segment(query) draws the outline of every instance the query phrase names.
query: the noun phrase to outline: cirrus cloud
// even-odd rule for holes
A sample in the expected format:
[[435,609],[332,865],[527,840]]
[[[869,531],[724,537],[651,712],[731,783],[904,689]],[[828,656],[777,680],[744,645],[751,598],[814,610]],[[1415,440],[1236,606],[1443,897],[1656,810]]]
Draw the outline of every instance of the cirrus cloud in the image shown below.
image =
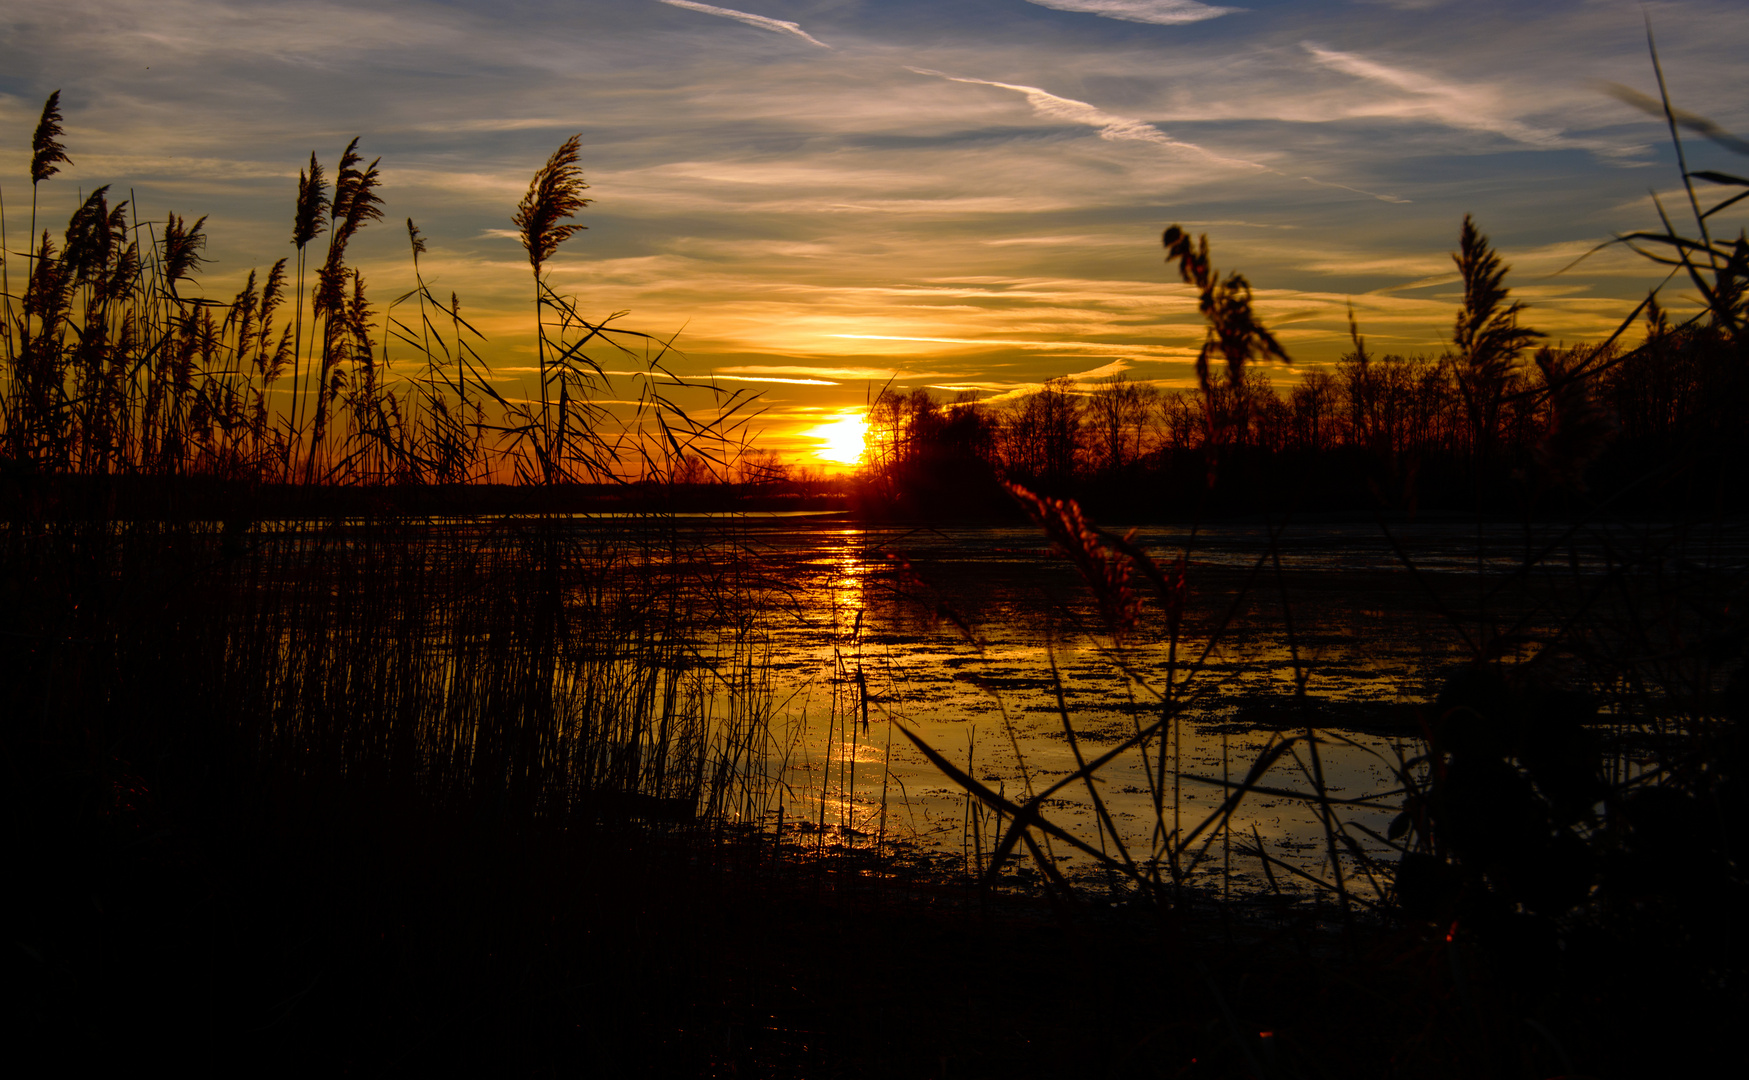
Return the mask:
[[686,0],[660,0],[660,2],[679,8],[729,19],[774,33],[793,35],[819,47],[830,49],[831,46],[809,35],[796,22],[781,20],[728,8]]
[[1189,0],[1027,0],[1035,5],[1058,10],[1087,13],[1124,21],[1162,25],[1179,25],[1205,21],[1245,10],[1240,8],[1214,6]]
[[990,86],[1022,94],[1038,115],[1096,128],[1104,140],[1144,142],[1172,150],[1193,152],[1213,162],[1253,169],[1266,168],[1259,163],[1222,157],[1198,145],[1173,138],[1150,122],[1108,113],[1089,103],[1056,95],[1037,87],[976,78],[954,76],[934,70],[911,67],[912,72],[959,83]]

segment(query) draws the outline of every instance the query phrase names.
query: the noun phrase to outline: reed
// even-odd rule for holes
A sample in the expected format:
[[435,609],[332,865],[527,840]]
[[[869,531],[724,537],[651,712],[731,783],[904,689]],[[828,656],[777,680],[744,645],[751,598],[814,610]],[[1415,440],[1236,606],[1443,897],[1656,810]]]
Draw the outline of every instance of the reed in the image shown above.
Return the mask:
[[[1390,1069],[1421,1075],[1575,1072],[1575,1060],[1605,1073],[1667,1053],[1698,1059],[1727,1011],[1718,990],[1741,979],[1745,955],[1722,926],[1746,895],[1739,859],[1744,667],[1740,620],[1712,598],[1742,593],[1739,487],[1719,469],[1742,449],[1746,241],[1713,240],[1708,220],[1742,193],[1703,210],[1694,183],[1745,186],[1743,179],[1684,167],[1694,231],[1686,237],[1671,224],[1620,238],[1696,286],[1704,306],[1673,329],[1652,296],[1602,345],[1522,356],[1539,339],[1505,285],[1507,267],[1467,216],[1454,257],[1466,289],[1445,368],[1464,416],[1478,523],[1471,580],[1457,593],[1436,585],[1380,506],[1379,527],[1465,654],[1419,711],[1420,733],[1388,767],[1394,790],[1339,797],[1324,770],[1323,749],[1339,743],[1374,755],[1316,716],[1305,695],[1313,663],[1301,653],[1280,545],[1296,508],[1279,506],[1231,605],[1189,658],[1181,621],[1196,536],[1166,561],[1097,526],[1077,503],[1008,484],[1013,497],[1083,579],[1112,659],[1157,705],[1151,720],[1095,757],[1083,752],[1057,677],[1057,711],[1076,767],[1022,801],[992,789],[908,729],[916,749],[1004,826],[973,858],[990,888],[1013,859],[1029,858],[1066,905],[1086,896],[1101,878],[1075,878],[1052,852],[1068,849],[1100,869],[1107,895],[1145,904],[1172,927],[1213,906],[1229,919],[1227,868],[1212,891],[1194,875],[1215,847],[1254,861],[1274,894],[1305,888],[1333,904],[1338,946],[1371,982],[1394,980],[1371,948],[1448,972],[1433,988],[1405,989],[1421,1033],[1392,1052]],[[1295,683],[1289,714],[1240,778],[1187,773],[1175,755],[1186,706],[1224,692],[1206,664],[1241,607],[1273,580]],[[1230,391],[1256,356],[1281,354],[1250,309],[1242,277],[1217,278],[1206,245],[1171,227],[1164,240],[1210,323],[1199,366],[1208,462],[1228,442],[1210,360],[1225,358]],[[1635,417],[1623,387],[1662,386],[1664,408],[1701,366],[1719,399],[1664,436],[1640,472],[1596,495],[1586,487],[1586,470]],[[1323,836],[1323,863],[1315,868],[1278,857],[1256,832],[1236,832],[1235,810],[1256,796],[1299,801],[1314,810]],[[1523,518],[1522,555],[1501,568],[1482,530],[1499,501],[1491,472],[1508,414],[1525,417],[1526,466],[1512,487]],[[1224,1007],[1234,1068],[1250,1076],[1296,1075],[1351,1059],[1284,1058],[1274,1030],[1255,1036]],[[1154,798],[1150,842],[1116,822],[1097,781],[1117,761],[1137,762]],[[1097,843],[1047,812],[1051,797],[1084,786]],[[1201,820],[1181,821],[1174,792],[1185,783],[1219,788],[1226,796]],[[1660,489],[1661,522],[1615,516],[1648,488]],[[1167,624],[1146,656],[1125,644],[1149,618]],[[1374,366],[1356,326],[1351,362],[1357,386]],[[1680,148],[1679,127],[1718,133],[1703,117],[1681,125],[1667,98],[1661,104]],[[1616,343],[1647,312],[1642,344]],[[1383,808],[1400,811],[1383,830],[1367,824]],[[1591,1005],[1575,1010],[1559,996],[1582,992]],[[1344,1026],[1322,1009],[1313,1012],[1331,1031]],[[1683,1032],[1677,1050],[1661,1031]]]
[[537,452],[545,479],[553,478],[558,461],[564,458],[562,439],[570,387],[569,379],[560,378],[560,445],[554,445],[552,425],[545,314],[548,288],[541,274],[543,263],[555,253],[562,242],[587,226],[560,223],[585,207],[591,201],[580,194],[588,188],[578,164],[580,135],[568,139],[535,175],[512,220],[527,251],[536,286],[535,298],[538,364],[541,409]]
[[[170,214],[153,223],[97,188],[75,213],[61,245],[44,233],[7,315],[1,400],[0,671],[12,702],[3,724],[20,820],[36,821],[45,865],[88,848],[90,829],[130,829],[172,806],[190,843],[269,859],[311,846],[346,848],[353,827],[414,842],[690,834],[759,822],[777,804],[763,584],[715,570],[735,536],[685,529],[659,514],[612,525],[538,514],[444,522],[380,497],[382,492],[514,477],[553,487],[583,477],[610,485],[665,475],[687,454],[733,460],[739,395],[697,420],[667,396],[690,385],[663,372],[657,338],[590,319],[543,283],[547,375],[565,372],[549,442],[539,416],[501,397],[458,296],[433,296],[421,269],[425,238],[409,220],[412,287],[378,311],[346,252],[361,228],[382,217],[377,163],[365,163],[354,140],[340,156],[331,192],[315,156],[299,179],[291,256],[248,278],[229,304],[200,297],[207,219]],[[606,384],[591,351],[649,359],[633,425],[624,431],[591,397]],[[60,129],[53,97],[37,140],[39,182],[53,177]],[[352,519],[303,510],[348,487],[367,491]],[[324,234],[329,244],[314,268],[309,249]]]
[[[384,924],[433,910],[422,887],[488,877],[500,847],[523,845],[573,893],[602,891],[628,835],[650,848],[679,833],[714,868],[738,827],[755,838],[787,802],[767,630],[777,589],[748,573],[741,537],[686,530],[657,514],[623,529],[544,514],[455,523],[388,509],[352,520],[284,512],[260,494],[273,480],[374,490],[511,477],[542,488],[643,477],[687,483],[727,469],[745,432],[748,400],[724,394],[702,420],[679,407],[663,364],[670,342],[587,315],[543,275],[587,200],[574,137],[542,165],[515,216],[535,276],[539,403],[500,397],[458,297],[433,296],[420,267],[426,238],[407,220],[412,287],[377,311],[345,252],[360,229],[382,216],[377,169],[348,144],[329,187],[315,155],[299,179],[290,256],[221,305],[198,297],[206,218],[150,221],[96,189],[57,242],[32,226],[24,290],[9,300],[0,436],[5,458],[3,677],[14,821],[79,853],[97,836],[153,867],[181,858],[151,846],[176,814],[214,850],[232,842],[267,862],[307,846],[300,874],[338,850],[361,865],[400,844],[476,853],[447,872],[330,871],[313,892],[369,882],[394,894]],[[964,792],[965,856],[991,901],[1025,859],[1072,927],[1097,899],[1146,909],[1147,937],[1127,923],[1059,963],[1101,973],[1137,966],[1191,1000],[1224,1072],[1290,1076],[1352,1053],[1400,1075],[1527,1072],[1600,1033],[1597,1019],[1511,988],[1544,970],[1559,989],[1645,977],[1679,1003],[1743,970],[1739,945],[1718,931],[1741,904],[1742,578],[1723,520],[1674,495],[1676,525],[1623,527],[1608,518],[1615,500],[1707,482],[1740,443],[1740,418],[1704,404],[1707,388],[1741,385],[1749,245],[1712,240],[1708,220],[1740,194],[1696,215],[1699,240],[1666,229],[1626,236],[1701,289],[1706,310],[1676,327],[1649,300],[1644,344],[1522,354],[1537,342],[1505,286],[1507,268],[1468,218],[1455,256],[1467,290],[1448,358],[1422,363],[1371,357],[1358,330],[1343,372],[1347,438],[1391,463],[1415,453],[1414,410],[1444,417],[1422,445],[1485,467],[1535,460],[1514,492],[1524,510],[1523,557],[1504,570],[1484,557],[1462,595],[1434,584],[1381,510],[1380,528],[1466,650],[1390,771],[1396,788],[1352,797],[1333,790],[1324,755],[1346,737],[1312,713],[1305,690],[1317,661],[1304,651],[1281,549],[1298,507],[1280,506],[1231,597],[1191,634],[1185,609],[1206,580],[1194,527],[1182,549],[1159,557],[1033,481],[1073,482],[1079,442],[1075,388],[1050,386],[1008,462],[1008,493],[1083,577],[1112,655],[1151,705],[1127,736],[1099,749],[1082,743],[1053,657],[1050,683],[1073,769],[994,788],[925,739],[900,733]],[[1209,320],[1195,397],[1176,403],[1193,422],[1198,492],[1237,472],[1252,444],[1300,429],[1322,453],[1331,403],[1313,383],[1284,401],[1259,380],[1261,364],[1286,353],[1251,308],[1249,283],[1214,272],[1207,244],[1173,227],[1163,243]],[[1254,759],[1196,771],[1182,761],[1186,717],[1227,691],[1210,661],[1254,602],[1278,613],[1294,676],[1288,716]],[[1200,947],[1210,911],[1233,933],[1233,862],[1255,864],[1275,896],[1312,895],[1313,915],[1258,921],[1330,961],[1307,979],[1348,982],[1385,1020],[1360,1025],[1283,973],[1269,1008],[1323,1024],[1260,1024],[1242,972]],[[812,847],[876,826],[877,849],[888,841],[885,761],[880,805],[859,815],[852,801],[870,720],[861,614],[833,640],[834,685]],[[554,996],[586,975],[603,939],[629,932],[652,951],[648,904],[671,902],[711,932],[715,918],[631,877],[626,902],[559,932],[576,908],[496,899],[479,910],[517,916],[519,958],[565,943]],[[987,424],[972,401],[942,411],[924,396],[881,406],[905,425],[891,458],[916,474],[937,457],[985,465],[1019,426]],[[1239,814],[1256,797],[1297,801],[1316,815],[1322,862],[1283,859]],[[1138,464],[1144,402],[1119,387],[1094,411],[1113,472]],[[1638,479],[1593,497],[1583,482],[1616,433],[1666,441]],[[1023,1026],[1038,1014],[956,951],[910,946]],[[656,437],[611,422],[603,354],[645,360],[635,423],[653,418]],[[1139,831],[1107,805],[1100,779],[1120,759],[1138,763],[1152,816]],[[660,1007],[678,992],[646,972],[636,1007],[603,990],[565,1023]],[[33,147],[32,191],[64,162],[57,94],[47,102]],[[1056,1064],[1146,1058],[1157,1018],[1099,1036],[1124,1052],[1070,1051]],[[1055,801],[1083,790],[1094,835],[1055,819]],[[349,939],[439,953],[417,929]],[[1087,1014],[1066,1004],[1038,1010],[1076,1041]],[[459,935],[487,956],[503,952],[490,919]],[[1668,400],[1639,418],[1618,407],[1649,384]],[[306,324],[307,247],[326,234]],[[1202,815],[1185,814],[1187,785],[1219,793]],[[1678,958],[1591,971],[1597,955]],[[1068,850],[1099,868],[1093,886],[1056,856]],[[188,507],[199,483],[216,488],[216,515]],[[1710,967],[1686,957],[1696,939],[1719,944]],[[1554,527],[1530,509],[1540,499],[1570,516]],[[1417,1032],[1339,1042],[1371,1025]],[[1144,655],[1138,630],[1152,620],[1162,645]],[[1685,181],[1744,186],[1740,178],[1685,172]],[[642,973],[648,955],[632,955],[613,971]],[[271,405],[289,369],[288,405]]]
[[[670,343],[617,325],[620,314],[594,321],[541,277],[541,269],[578,225],[561,223],[585,204],[576,138],[565,143],[539,171],[514,219],[526,238],[536,279],[541,392],[538,410],[499,394],[458,296],[433,297],[419,266],[425,239],[410,231],[413,285],[379,311],[347,254],[354,237],[383,214],[378,161],[365,162],[354,138],[341,153],[332,181],[314,153],[297,182],[290,258],[277,260],[261,282],[254,272],[229,304],[198,296],[207,218],[144,220],[128,202],[110,206],[108,185],[96,189],[71,217],[62,243],[36,231],[36,191],[67,163],[57,92],[47,101],[33,140],[31,247],[20,292],[14,292],[6,262],[5,377],[0,386],[0,452],[35,477],[90,476],[128,484],[143,478],[209,477],[248,484],[397,485],[495,480],[610,484],[665,476],[690,454],[723,474],[744,446],[749,397],[674,378],[663,366]],[[629,418],[596,403],[610,388],[598,351],[643,365]],[[709,398],[708,416],[688,414],[675,390]],[[326,235],[320,265],[310,266],[310,246]],[[414,358],[397,371],[396,349],[411,349]]]

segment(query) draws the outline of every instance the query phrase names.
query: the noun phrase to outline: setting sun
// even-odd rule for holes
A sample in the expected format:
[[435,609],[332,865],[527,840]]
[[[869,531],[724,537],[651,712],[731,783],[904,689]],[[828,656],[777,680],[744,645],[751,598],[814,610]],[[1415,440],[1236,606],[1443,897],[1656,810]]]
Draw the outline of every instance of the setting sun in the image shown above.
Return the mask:
[[1744,1056],[1749,850],[1749,0],[544,0],[168,0],[9,0],[0,15],[0,523],[0,800],[27,836],[4,851],[30,1041],[103,1063],[181,1065],[198,1017],[234,1059],[481,1074],[734,1075],[1063,1075],[1672,1076]]
[[844,415],[835,421],[806,430],[803,434],[821,443],[813,451],[814,457],[823,461],[846,466],[854,466],[861,463],[865,450],[866,419],[861,413]]

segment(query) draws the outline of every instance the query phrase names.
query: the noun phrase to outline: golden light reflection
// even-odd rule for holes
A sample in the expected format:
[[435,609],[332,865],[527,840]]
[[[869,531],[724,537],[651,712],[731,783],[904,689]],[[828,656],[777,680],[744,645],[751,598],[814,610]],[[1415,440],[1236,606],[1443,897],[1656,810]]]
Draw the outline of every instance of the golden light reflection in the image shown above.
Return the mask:
[[862,556],[864,539],[860,532],[847,530],[842,533],[842,545],[833,557],[835,575],[832,585],[834,592],[833,605],[842,605],[859,612],[865,605],[863,594],[868,568]]
[[811,453],[819,460],[845,466],[853,466],[861,463],[864,455],[867,424],[865,416],[861,412],[844,415],[834,421],[805,430],[802,434],[821,443]]

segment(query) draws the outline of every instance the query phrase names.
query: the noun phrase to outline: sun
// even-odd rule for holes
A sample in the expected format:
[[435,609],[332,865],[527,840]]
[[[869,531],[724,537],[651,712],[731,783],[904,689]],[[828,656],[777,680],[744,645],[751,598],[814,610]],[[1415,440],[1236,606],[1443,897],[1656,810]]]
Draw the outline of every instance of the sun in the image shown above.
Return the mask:
[[865,452],[866,418],[860,414],[849,414],[831,422],[806,430],[803,434],[821,443],[813,451],[813,456],[820,460],[844,466],[853,466],[861,463]]

